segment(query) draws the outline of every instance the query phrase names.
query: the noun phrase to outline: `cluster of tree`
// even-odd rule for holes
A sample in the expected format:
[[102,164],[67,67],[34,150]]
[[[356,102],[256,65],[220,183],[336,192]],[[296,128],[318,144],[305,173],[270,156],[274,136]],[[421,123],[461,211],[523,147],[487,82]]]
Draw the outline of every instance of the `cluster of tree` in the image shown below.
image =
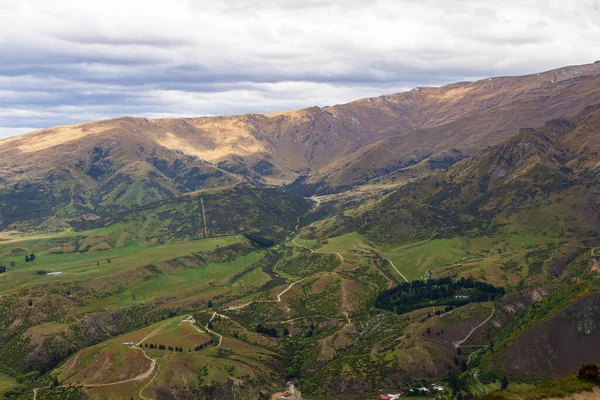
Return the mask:
[[31,255],[26,255],[25,258],[25,262],[31,262],[35,261],[36,257],[34,253],[29,254]]
[[247,233],[243,235],[254,244],[258,245],[259,247],[263,247],[267,248],[272,246],[276,243],[271,239],[267,238],[251,233]]
[[256,332],[262,334],[277,338],[279,336],[277,330],[273,327],[270,328],[262,325],[263,324],[258,324],[256,328]]
[[204,348],[214,344],[214,340],[211,338],[210,340],[204,343],[199,345],[194,348],[194,351],[197,352],[203,349]]
[[[461,400],[473,397],[469,393],[469,386],[470,382],[467,374],[461,374],[455,370],[451,370],[448,375],[448,383],[453,393],[455,399]],[[502,376],[500,382],[501,390],[506,390],[509,384],[508,376]]]
[[493,300],[505,294],[504,289],[484,282],[480,282],[470,277],[454,281],[450,278],[431,279],[426,281],[418,280],[401,284],[394,288],[383,291],[378,296],[375,303],[376,307],[392,311],[401,314],[432,305],[439,306],[445,305],[458,307],[473,302],[483,302]]
[[314,334],[315,327],[313,322],[312,324],[312,321],[308,331],[306,332],[305,336],[308,337],[312,337]]
[[[2,264],[0,264],[0,273],[3,273],[8,271],[8,267],[6,265]],[[9,264],[11,268],[17,267],[16,266],[16,262],[11,260]]]
[[[182,347],[178,347],[166,346],[162,344],[157,345],[153,344],[144,343],[143,347],[152,349],[165,350],[180,352],[184,352]],[[142,345],[142,344],[138,345],[141,349]],[[190,348],[189,351],[191,351]]]

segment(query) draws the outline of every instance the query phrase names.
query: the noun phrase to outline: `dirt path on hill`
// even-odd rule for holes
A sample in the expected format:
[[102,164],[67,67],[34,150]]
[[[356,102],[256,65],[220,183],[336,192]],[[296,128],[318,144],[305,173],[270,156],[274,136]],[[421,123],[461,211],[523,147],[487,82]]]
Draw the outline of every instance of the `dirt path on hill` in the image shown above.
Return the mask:
[[155,400],[150,397],[148,397],[142,394],[143,390],[144,390],[149,386],[159,373],[159,367],[157,364],[157,370],[153,377],[152,377],[148,383],[141,388],[138,394],[141,399],[144,400]]
[[278,294],[277,295],[277,299],[275,300],[261,300],[248,302],[237,306],[232,306],[222,310],[223,311],[229,311],[238,310],[246,307],[254,303],[270,303],[281,302],[281,296],[282,296],[286,293],[295,285],[309,278],[305,277],[292,283],[286,287],[283,291]]
[[203,199],[204,198],[200,197],[201,202],[202,216],[203,216],[204,230],[205,238],[208,238],[208,234],[207,225],[204,204]]
[[217,348],[221,346],[223,338],[223,336],[209,329],[209,325],[211,321],[212,322],[217,315],[218,315],[216,311],[214,311],[212,316],[205,328],[207,332],[212,333],[218,336],[219,338],[219,342],[217,346],[216,346]]
[[99,387],[110,386],[139,380],[143,380],[149,377],[152,373],[157,365],[155,360],[149,357],[143,348],[138,346],[155,335],[163,329],[167,325],[173,321],[168,321],[163,324],[147,335],[137,343],[133,349],[137,349],[141,351],[146,359],[150,360],[151,364],[147,371],[133,378],[125,380],[114,382],[99,384],[81,384],[82,386],[87,387]]
[[386,259],[391,265],[396,272],[408,283],[409,282],[405,276],[398,270],[394,264],[390,259]]
[[[81,383],[80,385],[84,387],[103,387],[117,385],[146,379],[151,376],[156,367],[156,373],[152,378],[139,392],[139,397],[144,400],[154,400],[151,398],[147,397],[142,394],[142,391],[147,388],[157,375],[158,375],[159,369],[158,365],[155,359],[149,357],[144,349],[138,346],[155,335],[163,329],[167,325],[173,321],[167,321],[140,340],[132,349],[142,352],[145,358],[151,362],[150,366],[148,370],[132,378],[115,382],[104,383],[100,384],[89,384]],[[33,400],[37,400],[37,393],[39,389],[38,387],[33,390]],[[203,333],[200,329],[198,329],[191,321],[187,321],[200,332]]]
[[472,356],[485,349],[486,347],[487,349],[487,345],[481,345],[481,348],[469,354],[467,362],[467,366],[470,363]]
[[313,252],[314,254],[314,250],[312,250],[312,249],[305,246],[303,246],[299,244],[293,239],[290,241],[298,247],[306,249],[310,251],[312,255]]
[[475,371],[473,375],[474,380],[476,387],[480,390],[482,394],[485,394],[485,391],[480,387],[478,382],[477,379],[477,375],[479,371]]
[[478,329],[484,325],[491,319],[494,314],[495,310],[495,305],[493,305],[492,311],[490,315],[481,323],[472,329],[465,338],[461,340],[454,343],[453,344],[455,348],[457,348],[461,346],[464,342],[468,340],[473,333]]

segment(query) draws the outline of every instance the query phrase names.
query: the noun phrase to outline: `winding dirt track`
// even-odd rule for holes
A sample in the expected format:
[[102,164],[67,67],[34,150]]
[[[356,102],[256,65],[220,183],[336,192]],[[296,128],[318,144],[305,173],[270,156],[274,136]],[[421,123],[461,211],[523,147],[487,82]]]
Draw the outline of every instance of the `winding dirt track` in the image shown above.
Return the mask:
[[290,240],[298,247],[303,248],[308,250],[312,253],[314,253],[314,249],[313,251],[312,249],[305,246],[299,245],[294,239]]
[[[132,378],[115,382],[106,383],[100,384],[88,384],[82,383],[81,386],[88,387],[100,387],[111,386],[145,379],[149,377],[152,373],[157,365],[156,361],[148,356],[143,348],[137,346],[141,343],[155,335],[165,326],[172,321],[168,321],[163,324],[140,340],[132,349],[135,349],[143,352],[145,358],[151,361],[150,366],[148,370]],[[141,394],[141,391],[145,389],[154,378],[156,375],[140,390],[139,396],[144,400],[153,400],[153,399],[146,397]],[[39,388],[35,388],[33,391],[33,400],[37,400],[37,393]]]
[[465,338],[459,341],[453,343],[454,347],[457,348],[461,346],[464,342],[468,340],[473,333],[478,329],[484,325],[491,319],[494,314],[495,310],[495,305],[494,305],[491,313],[484,321],[475,327],[469,332]]
[[143,380],[147,378],[151,375],[154,370],[156,366],[156,361],[148,356],[144,349],[141,347],[139,347],[140,344],[149,339],[155,335],[167,325],[173,321],[168,321],[163,324],[147,335],[137,343],[133,349],[137,349],[143,352],[145,358],[151,361],[151,365],[147,371],[133,378],[125,380],[114,382],[99,384],[81,384],[82,386],[87,387],[102,387],[115,385],[139,380]]
[[215,311],[207,324],[205,328],[207,332],[212,333],[218,336],[219,338],[219,342],[217,346],[216,346],[217,348],[221,346],[223,338],[223,336],[209,329],[209,325],[214,319],[219,314]]
[[141,388],[138,394],[141,399],[144,400],[155,400],[150,397],[148,397],[142,394],[143,390],[144,390],[149,386],[159,373],[159,367],[157,364],[157,370],[153,377]]

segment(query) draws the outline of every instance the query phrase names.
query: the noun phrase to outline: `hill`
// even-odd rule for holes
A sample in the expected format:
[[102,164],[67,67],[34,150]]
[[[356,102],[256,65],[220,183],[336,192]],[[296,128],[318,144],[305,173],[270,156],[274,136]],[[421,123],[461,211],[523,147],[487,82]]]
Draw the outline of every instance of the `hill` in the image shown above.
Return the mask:
[[289,189],[305,194],[336,192],[424,160],[434,167],[446,167],[466,156],[504,139],[517,128],[538,125],[549,119],[574,115],[587,105],[600,102],[600,63],[564,68],[528,76],[497,78],[454,84],[438,88],[418,88],[408,92],[366,99],[322,109],[317,107],[265,115],[258,114],[205,118],[169,119],[124,118],[51,128],[0,141],[0,220],[3,226],[22,220],[41,221],[53,215],[65,219],[88,213],[99,214],[130,209],[199,189],[239,185],[288,185]]
[[[597,178],[600,166],[600,63],[521,77],[506,77],[414,91],[335,106],[263,115],[155,120],[128,118],[47,129],[0,142],[0,390],[7,399],[210,399],[214,398],[265,399],[294,386],[309,398],[363,398],[385,393],[431,394],[432,389],[448,398],[541,398],[591,390],[596,383],[572,375],[584,363],[596,362],[599,315],[600,186]],[[298,194],[329,193],[309,199]]]

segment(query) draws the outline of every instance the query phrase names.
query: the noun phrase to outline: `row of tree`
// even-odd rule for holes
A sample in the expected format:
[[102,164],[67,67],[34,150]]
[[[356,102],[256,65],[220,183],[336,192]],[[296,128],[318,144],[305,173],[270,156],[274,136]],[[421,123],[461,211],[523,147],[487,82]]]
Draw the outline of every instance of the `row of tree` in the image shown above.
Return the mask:
[[204,343],[199,345],[194,348],[194,351],[197,352],[203,349],[204,348],[214,344],[214,340],[211,338],[210,340]]
[[[166,346],[162,344],[156,345],[157,344],[152,344],[144,343],[143,347],[151,349],[166,350],[179,352],[183,352],[183,348],[182,347],[178,347]],[[142,344],[140,344],[139,347],[142,348]],[[191,349],[188,349],[189,352],[191,352]]]

